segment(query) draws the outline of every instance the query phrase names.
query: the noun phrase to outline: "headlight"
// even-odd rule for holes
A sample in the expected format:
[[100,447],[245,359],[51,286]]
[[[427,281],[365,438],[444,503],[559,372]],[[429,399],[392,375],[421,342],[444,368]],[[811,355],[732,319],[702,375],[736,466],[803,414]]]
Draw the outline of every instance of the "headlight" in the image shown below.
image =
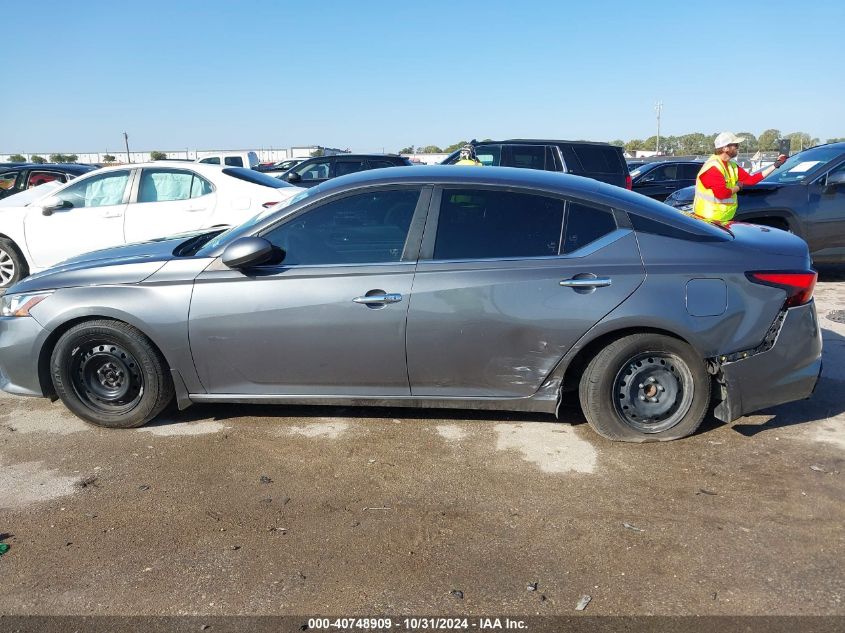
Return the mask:
[[30,316],[30,310],[53,293],[55,291],[42,292],[35,293],[6,294],[0,297],[0,316],[5,317],[21,317]]

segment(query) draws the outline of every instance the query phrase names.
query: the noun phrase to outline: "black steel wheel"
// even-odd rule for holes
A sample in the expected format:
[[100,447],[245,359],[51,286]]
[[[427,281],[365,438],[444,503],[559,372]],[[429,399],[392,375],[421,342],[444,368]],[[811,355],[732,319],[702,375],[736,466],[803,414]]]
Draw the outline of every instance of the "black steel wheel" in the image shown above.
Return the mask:
[[643,433],[660,433],[677,425],[689,411],[695,391],[692,374],[688,366],[678,356],[661,352],[638,354],[619,370],[615,378],[613,388],[617,396],[615,401],[617,413],[631,427]]
[[598,353],[588,365],[581,379],[579,392],[582,408],[589,423],[599,434],[610,439],[635,442],[678,439],[692,434],[701,423],[709,407],[711,395],[711,380],[703,361],[689,345],[682,341],[668,336],[649,333],[641,333],[623,337],[614,341]]
[[71,363],[71,383],[76,394],[86,405],[97,411],[113,414],[122,414],[130,412],[142,399],[144,392],[144,380],[139,363],[129,351],[107,339],[99,340],[94,339],[73,351]]
[[106,427],[128,428],[142,425],[159,414],[173,397],[173,388],[166,363],[160,352],[139,330],[125,323],[108,320],[84,322],[71,328],[60,337],[51,355],[51,372],[56,393],[73,413],[90,422]]

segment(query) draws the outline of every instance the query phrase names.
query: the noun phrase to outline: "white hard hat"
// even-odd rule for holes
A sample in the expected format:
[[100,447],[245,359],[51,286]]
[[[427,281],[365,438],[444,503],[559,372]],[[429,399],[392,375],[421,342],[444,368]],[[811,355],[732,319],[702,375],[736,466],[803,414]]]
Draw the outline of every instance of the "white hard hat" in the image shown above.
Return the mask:
[[732,144],[737,144],[746,140],[745,138],[737,136],[732,132],[725,131],[718,134],[714,141],[714,148],[720,148]]

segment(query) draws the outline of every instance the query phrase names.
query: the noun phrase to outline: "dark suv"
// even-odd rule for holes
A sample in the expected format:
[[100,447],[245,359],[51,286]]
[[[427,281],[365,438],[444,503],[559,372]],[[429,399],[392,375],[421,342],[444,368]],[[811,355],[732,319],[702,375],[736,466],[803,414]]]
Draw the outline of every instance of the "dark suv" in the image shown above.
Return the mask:
[[[580,141],[519,139],[511,139],[502,141],[473,141],[479,161],[486,166],[505,166],[563,172],[588,177],[611,184],[631,189],[631,181],[622,148],[604,143]],[[446,157],[441,164],[455,164],[459,159],[459,150]]]
[[372,169],[412,165],[409,159],[398,155],[380,154],[340,154],[328,156],[316,157],[303,161],[277,177],[299,187],[312,187],[332,178],[348,174]]
[[49,182],[56,181],[64,183],[97,168],[91,165],[71,164],[48,164],[27,163],[0,167],[0,199],[10,196],[32,187]]
[[631,171],[632,185],[632,190],[660,201],[665,200],[669,195],[681,188],[694,185],[698,173],[703,165],[703,161],[693,161],[673,160],[671,161],[657,161],[644,164]]
[[[845,263],[845,141],[817,146],[803,151],[789,158],[785,164],[758,184],[742,189],[738,196],[739,206],[734,220],[787,230],[801,237],[808,243],[814,264]],[[666,203],[685,212],[691,212],[694,195],[694,186],[678,191],[666,199]]]

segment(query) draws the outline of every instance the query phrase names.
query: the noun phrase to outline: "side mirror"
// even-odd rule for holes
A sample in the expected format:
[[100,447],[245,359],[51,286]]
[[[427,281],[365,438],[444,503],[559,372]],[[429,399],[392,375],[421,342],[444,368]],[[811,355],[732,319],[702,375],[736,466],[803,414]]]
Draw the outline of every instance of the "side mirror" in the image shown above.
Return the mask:
[[73,204],[67,200],[63,200],[56,196],[50,196],[42,201],[41,205],[42,209],[42,214],[45,216],[51,216],[55,210],[72,208]]
[[829,174],[826,181],[826,190],[832,190],[845,183],[845,171],[840,171],[835,173]]
[[263,238],[257,237],[244,237],[236,240],[227,246],[221,255],[222,263],[232,269],[248,268],[252,266],[257,266],[267,262],[272,258],[274,251],[274,247],[270,242]]
[[301,182],[302,178],[301,177],[298,173],[292,172],[286,176],[286,178],[290,183],[294,183]]

